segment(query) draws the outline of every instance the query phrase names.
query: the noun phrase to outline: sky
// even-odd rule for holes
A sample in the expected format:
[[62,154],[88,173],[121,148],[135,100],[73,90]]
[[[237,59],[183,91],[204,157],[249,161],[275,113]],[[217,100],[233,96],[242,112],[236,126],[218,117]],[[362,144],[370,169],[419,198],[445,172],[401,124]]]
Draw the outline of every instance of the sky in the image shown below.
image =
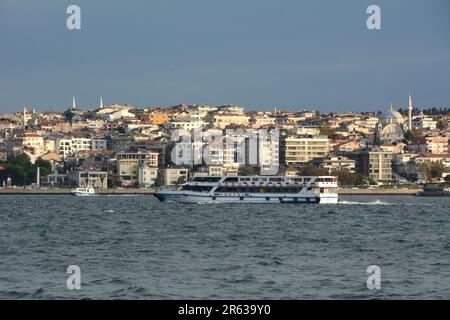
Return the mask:
[[[307,109],[331,112],[384,110],[391,102],[397,107],[406,107],[410,91],[416,107],[450,107],[450,1],[446,0],[225,0],[131,0],[127,1],[87,0],[0,0],[0,114],[24,108],[59,111],[66,110],[75,95],[79,108],[97,108],[101,95],[105,104],[127,104],[139,107],[170,106],[182,103],[219,105],[234,104],[251,109],[271,110],[278,108],[294,111]],[[369,30],[366,25],[367,7],[373,3],[381,8],[381,30]],[[66,26],[68,5],[78,5],[81,9],[81,30],[69,30]]]

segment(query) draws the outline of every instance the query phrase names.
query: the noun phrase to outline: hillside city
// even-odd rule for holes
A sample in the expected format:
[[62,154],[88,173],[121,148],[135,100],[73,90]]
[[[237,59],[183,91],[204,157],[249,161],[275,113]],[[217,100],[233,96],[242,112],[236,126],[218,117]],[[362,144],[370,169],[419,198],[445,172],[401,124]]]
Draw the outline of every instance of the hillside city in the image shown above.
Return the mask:
[[[89,110],[77,108],[75,97],[65,112],[41,112],[27,108],[0,116],[0,188],[16,188],[20,186],[53,188],[73,186],[100,188],[142,188],[177,185],[197,176],[274,175],[336,175],[343,186],[393,186],[432,182],[448,182],[450,177],[449,130],[450,108],[414,108],[411,96],[405,102],[406,107],[396,109],[391,105],[382,111],[321,114],[317,111],[247,111],[242,107],[231,105],[218,106],[181,104],[173,107],[136,108],[128,105],[104,105],[101,98],[98,107]],[[196,148],[201,151],[211,145],[217,133],[229,141],[220,148],[209,148],[210,161],[178,164],[174,160],[172,151],[178,142],[172,139],[175,129],[188,133],[195,129],[202,131],[202,140],[196,143]],[[251,162],[247,141],[251,135],[263,129],[276,130],[280,134],[269,140],[257,134],[256,160]],[[230,130],[238,130],[242,134],[229,134]],[[275,165],[277,170],[267,171]]]

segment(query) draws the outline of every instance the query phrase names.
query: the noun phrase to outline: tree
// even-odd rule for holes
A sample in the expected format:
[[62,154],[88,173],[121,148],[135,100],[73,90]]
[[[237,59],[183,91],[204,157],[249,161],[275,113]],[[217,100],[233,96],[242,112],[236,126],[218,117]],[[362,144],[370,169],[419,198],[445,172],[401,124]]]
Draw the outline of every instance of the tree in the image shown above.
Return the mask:
[[0,172],[2,180],[6,180],[10,176],[14,185],[26,185],[32,182],[36,181],[37,166],[40,168],[40,176],[45,176],[49,174],[51,170],[51,165],[49,161],[38,158],[33,165],[31,162],[29,156],[23,153],[23,154],[14,155],[10,155],[7,162],[1,162],[0,165],[6,169]]
[[157,187],[163,186],[162,185],[162,181],[159,175],[158,175],[154,182],[154,186]]
[[299,174],[302,176],[313,176],[328,175],[328,171],[326,169],[320,168],[310,163],[306,165],[299,170]]
[[246,176],[251,176],[258,175],[259,173],[259,171],[257,167],[246,166],[239,168],[239,175]]
[[445,168],[442,162],[434,162],[430,164],[430,175],[431,179],[441,179],[443,174],[445,170]]
[[436,125],[437,129],[441,130],[445,130],[447,126],[447,125],[443,120],[439,119],[438,121],[437,119],[437,123]]
[[172,151],[173,149],[176,145],[176,143],[172,141],[168,142],[165,148],[165,163],[168,164],[173,163],[172,160]]
[[375,136],[372,143],[373,146],[378,146],[382,145],[382,141],[380,139],[376,134]]
[[28,173],[28,180],[33,182],[36,178],[37,169],[39,166],[40,170],[40,176],[43,177],[47,176],[51,171],[51,166],[50,162],[39,157],[31,167],[29,168]]
[[13,184],[18,185],[26,185],[28,181],[26,180],[29,176],[31,167],[31,162],[29,156],[24,153],[21,154],[8,156],[7,162],[0,163],[1,166],[6,169],[1,171],[3,180],[5,180],[10,176]]
[[31,166],[31,162],[30,158],[27,154],[23,153],[16,155],[10,155],[7,160],[10,164],[11,163],[24,167],[26,167]]
[[321,126],[320,129],[320,133],[321,135],[325,135],[329,137],[330,136],[334,135],[336,133],[336,129],[332,128],[329,126]]
[[435,162],[431,163],[423,163],[419,165],[419,172],[420,176],[430,182],[434,180],[438,180],[441,179],[444,172],[445,168],[442,162]]
[[404,135],[404,136],[408,141],[412,141],[419,137],[423,136],[423,132],[421,130],[415,129],[413,128],[412,130],[408,130]]
[[353,173],[346,169],[340,169],[342,170],[338,170],[332,171],[331,175],[336,176],[338,177],[339,185],[344,186],[358,185],[357,184],[358,180],[357,175]]

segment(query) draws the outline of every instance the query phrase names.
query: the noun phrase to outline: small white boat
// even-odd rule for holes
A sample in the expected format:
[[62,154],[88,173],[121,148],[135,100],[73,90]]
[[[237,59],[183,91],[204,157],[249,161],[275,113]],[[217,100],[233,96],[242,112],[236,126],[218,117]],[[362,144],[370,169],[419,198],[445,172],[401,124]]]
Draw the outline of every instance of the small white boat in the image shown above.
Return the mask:
[[91,187],[86,187],[88,188],[79,188],[73,189],[71,190],[71,194],[77,196],[91,196],[96,194],[95,191],[95,189]]

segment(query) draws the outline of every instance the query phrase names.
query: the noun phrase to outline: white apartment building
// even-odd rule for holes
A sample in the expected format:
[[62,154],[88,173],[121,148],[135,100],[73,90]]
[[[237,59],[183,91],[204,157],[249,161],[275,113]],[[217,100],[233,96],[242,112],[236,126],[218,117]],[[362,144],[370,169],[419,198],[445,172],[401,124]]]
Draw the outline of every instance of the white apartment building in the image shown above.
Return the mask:
[[437,127],[437,121],[433,120],[433,118],[429,117],[417,117],[412,120],[412,126],[415,128],[422,129],[435,130]]
[[61,158],[66,158],[74,155],[78,152],[84,151],[91,150],[91,140],[87,138],[66,138],[58,140],[58,152]]

